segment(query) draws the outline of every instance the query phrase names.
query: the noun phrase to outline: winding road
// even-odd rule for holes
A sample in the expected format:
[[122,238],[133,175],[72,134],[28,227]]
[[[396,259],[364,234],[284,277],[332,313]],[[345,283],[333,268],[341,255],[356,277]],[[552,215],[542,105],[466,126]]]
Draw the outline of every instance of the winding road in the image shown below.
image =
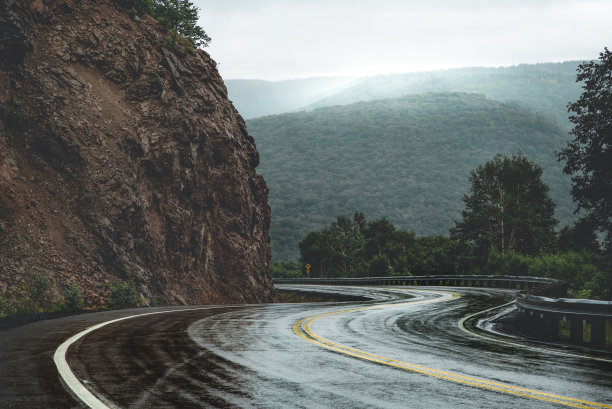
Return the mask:
[[[492,289],[386,287],[382,288],[299,286],[310,291],[325,291],[369,297],[371,301],[360,302],[184,307],[120,311],[81,315],[27,325],[0,333],[0,407],[17,408],[85,407],[88,393],[95,401],[91,407],[154,408],[250,407],[265,408],[554,408],[567,407],[590,408],[612,408],[612,362],[559,353],[555,350],[495,342],[463,330],[458,324],[464,316],[513,300],[512,292]],[[93,325],[102,323],[85,334],[80,332]]]

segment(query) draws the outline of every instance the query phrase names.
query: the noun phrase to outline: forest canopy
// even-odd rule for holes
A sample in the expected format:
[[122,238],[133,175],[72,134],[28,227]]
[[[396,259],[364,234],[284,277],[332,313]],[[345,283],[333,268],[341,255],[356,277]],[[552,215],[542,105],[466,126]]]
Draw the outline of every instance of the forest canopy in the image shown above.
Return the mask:
[[339,214],[350,214],[359,208],[368,218],[385,217],[400,228],[413,230],[417,235],[433,235],[446,234],[463,207],[462,197],[469,187],[469,171],[500,153],[509,155],[520,151],[543,168],[542,179],[550,188],[550,196],[557,206],[556,215],[562,227],[575,221],[569,190],[571,181],[562,172],[562,165],[556,160],[555,151],[563,147],[567,140],[567,132],[541,116],[534,115],[520,107],[490,100],[478,94],[441,93],[409,96],[319,109],[315,111],[271,116],[247,121],[249,132],[254,136],[261,160],[258,170],[265,178],[269,186],[272,221],[270,232],[273,258],[280,261],[297,260],[298,241],[309,233],[331,223]]
[[[368,277],[427,275],[495,274],[547,277],[567,281],[570,295],[574,297],[612,300],[612,289],[609,284],[612,277],[612,272],[601,269],[601,253],[598,246],[591,241],[593,230],[589,230],[592,235],[577,234],[573,227],[564,233],[564,241],[570,240],[573,244],[571,248],[560,248],[561,237],[555,237],[554,247],[549,251],[531,255],[515,251],[501,252],[489,249],[483,254],[479,254],[476,245],[440,235],[419,237],[411,231],[399,229],[383,217],[369,223],[362,213],[356,212],[352,217],[338,216],[336,220],[321,230],[310,232],[300,243],[300,259],[298,263],[272,263],[271,272],[276,277]],[[306,272],[306,264],[310,264],[310,272]]]
[[509,157],[500,155],[471,171],[471,190],[464,198],[466,206],[462,218],[451,230],[451,237],[440,235],[419,237],[414,232],[399,229],[385,218],[368,222],[363,213],[355,212],[353,217],[341,216],[321,230],[309,232],[299,244],[300,252],[299,264],[275,263],[270,271],[277,277],[373,277],[427,275],[496,274],[548,277],[568,282],[570,296],[582,298],[612,299],[612,272],[603,265],[603,252],[595,238],[594,225],[583,219],[571,227],[567,226],[557,234],[553,229],[557,221],[553,218],[554,205],[547,195],[548,187],[540,180],[541,168],[520,153]]

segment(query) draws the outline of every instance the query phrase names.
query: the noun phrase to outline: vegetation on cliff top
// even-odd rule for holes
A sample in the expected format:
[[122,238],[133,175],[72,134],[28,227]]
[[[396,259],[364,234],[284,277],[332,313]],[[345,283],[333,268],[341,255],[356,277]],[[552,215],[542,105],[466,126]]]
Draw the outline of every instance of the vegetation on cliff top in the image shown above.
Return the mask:
[[190,0],[117,0],[122,4],[127,7],[130,13],[135,14],[149,14],[155,18],[163,27],[170,31],[175,35],[179,35],[186,39],[192,46],[197,47],[201,46],[207,47],[211,39],[205,32],[203,28],[197,25],[198,15],[199,10]]

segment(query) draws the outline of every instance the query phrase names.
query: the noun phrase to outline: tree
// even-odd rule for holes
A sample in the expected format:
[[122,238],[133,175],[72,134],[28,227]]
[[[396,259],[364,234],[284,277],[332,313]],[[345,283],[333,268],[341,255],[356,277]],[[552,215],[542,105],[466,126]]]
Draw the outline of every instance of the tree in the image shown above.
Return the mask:
[[391,263],[389,259],[386,254],[376,254],[371,259],[368,264],[368,271],[369,275],[375,277],[388,276],[392,274],[393,270]]
[[109,285],[110,294],[107,300],[107,306],[112,309],[119,308],[126,308],[135,307],[142,303],[143,300],[135,283],[131,281],[124,282],[119,280],[117,283]]
[[[469,254],[463,254],[470,246],[444,236],[426,236],[417,238],[415,247],[416,256],[413,265],[412,270],[415,274],[420,275],[442,274],[446,275],[451,274],[456,274],[464,268],[465,260]],[[473,273],[473,269],[469,268],[470,274]]]
[[62,309],[69,311],[78,311],[82,309],[84,302],[82,290],[78,284],[74,283],[71,286],[67,287],[62,290],[62,294],[64,297],[64,303]]
[[471,195],[464,195],[465,208],[462,212],[463,221],[455,221],[455,227],[451,229],[451,237],[463,241],[475,243],[481,257],[485,257],[490,252],[500,252],[515,251],[526,254],[536,254],[543,250],[549,250],[554,247],[555,237],[554,231],[557,221],[554,217],[554,204],[548,196],[548,186],[541,181],[542,168],[529,160],[520,152],[510,158],[499,154],[491,161],[470,172]]
[[394,241],[396,233],[396,227],[385,218],[381,218],[381,219],[368,223],[364,232],[366,241],[365,248],[365,256],[368,260],[376,255],[381,256],[385,252],[386,254],[387,247]]
[[578,101],[568,105],[568,111],[575,113],[569,118],[574,126],[571,133],[575,137],[558,155],[558,159],[567,161],[563,172],[572,176],[573,185],[571,193],[577,204],[577,211],[584,208],[590,220],[610,237],[612,229],[612,54],[606,47],[600,55],[599,61],[588,61],[578,66],[577,82],[584,81],[583,92]]
[[559,231],[558,246],[560,252],[574,251],[578,252],[583,251],[588,251],[594,253],[598,253],[600,249],[599,245],[593,224],[587,219],[583,218],[575,222],[574,227],[566,226]]
[[211,39],[197,23],[199,10],[190,0],[119,0],[119,2],[129,9],[130,14],[149,14],[155,18],[163,27],[172,32],[174,36],[180,35],[186,39],[192,46],[196,47],[200,46],[207,47]]
[[162,26],[173,32],[182,36],[190,42],[195,47],[208,45],[210,39],[201,27],[197,25],[198,15],[199,10],[190,0],[154,0],[153,5],[153,15]]
[[330,260],[333,267],[344,277],[349,276],[349,272],[355,267],[361,259],[361,253],[364,247],[364,237],[365,219],[362,213],[355,213],[352,220],[345,216],[338,216],[336,221],[322,232],[324,242],[330,254]]
[[300,263],[303,267],[307,264],[311,264],[311,275],[314,277],[324,277],[326,269],[327,269],[329,260],[329,252],[324,242],[323,236],[322,232],[314,231],[308,234],[299,244],[300,252]]

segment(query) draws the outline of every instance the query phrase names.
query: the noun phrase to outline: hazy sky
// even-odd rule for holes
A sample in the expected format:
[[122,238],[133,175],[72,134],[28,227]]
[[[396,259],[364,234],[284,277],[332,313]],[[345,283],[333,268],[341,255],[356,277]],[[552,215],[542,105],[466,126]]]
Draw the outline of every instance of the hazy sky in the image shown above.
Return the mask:
[[470,66],[503,66],[527,63],[595,59],[605,46],[612,47],[612,0],[338,0],[192,0],[200,9],[200,23],[212,40],[207,50],[215,60],[224,79],[251,78],[274,80],[318,76],[361,76],[385,73],[418,71]]

